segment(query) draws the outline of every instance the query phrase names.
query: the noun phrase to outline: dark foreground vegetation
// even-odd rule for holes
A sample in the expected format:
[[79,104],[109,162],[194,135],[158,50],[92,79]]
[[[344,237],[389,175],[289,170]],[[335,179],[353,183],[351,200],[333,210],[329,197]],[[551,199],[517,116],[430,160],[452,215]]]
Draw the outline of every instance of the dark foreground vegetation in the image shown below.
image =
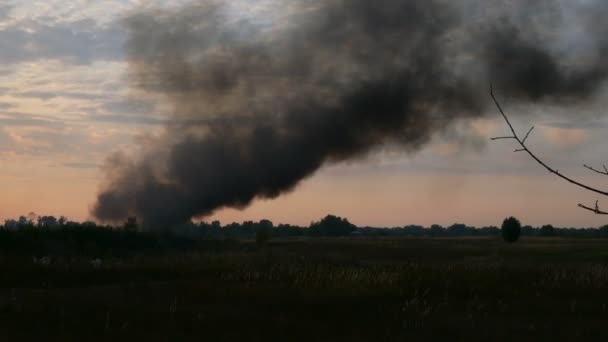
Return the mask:
[[0,231],[0,329],[3,340],[43,340],[72,341],[95,340],[172,341],[353,341],[460,340],[471,341],[606,340],[608,336],[608,240],[525,237],[513,245],[503,242],[500,236],[444,238],[414,237],[308,237],[257,239],[192,239],[168,233],[142,233],[92,229],[30,230]]

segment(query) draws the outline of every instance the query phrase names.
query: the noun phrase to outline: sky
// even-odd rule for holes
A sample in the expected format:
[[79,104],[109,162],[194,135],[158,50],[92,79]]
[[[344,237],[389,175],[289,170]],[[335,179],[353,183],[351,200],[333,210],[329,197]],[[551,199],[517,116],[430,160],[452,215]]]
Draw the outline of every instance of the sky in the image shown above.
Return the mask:
[[[0,183],[3,194],[0,198],[0,218],[13,218],[33,212],[39,215],[64,215],[73,220],[91,220],[90,210],[103,179],[101,167],[113,151],[134,149],[150,135],[160,134],[165,127],[163,114],[134,98],[126,75],[128,66],[124,50],[127,33],[122,21],[128,13],[143,6],[168,6],[166,1],[88,0],[48,0],[44,1],[0,1]],[[325,166],[289,193],[273,200],[257,200],[245,210],[223,209],[204,219],[224,222],[267,219],[281,223],[307,224],[329,213],[346,217],[357,225],[391,226],[465,223],[471,225],[499,225],[506,216],[517,216],[524,224],[584,227],[605,225],[606,219],[577,208],[578,202],[592,206],[596,199],[608,204],[608,200],[577,188],[550,174],[523,153],[512,153],[516,147],[512,141],[490,141],[490,137],[505,135],[509,130],[496,110],[489,110],[483,117],[455,124],[448,131],[436,134],[419,152],[405,152],[394,146],[384,146],[354,160]],[[549,164],[563,173],[600,188],[608,185],[608,179],[582,168],[585,163],[601,168],[606,161],[604,146],[608,138],[604,95],[591,99],[583,120],[559,106],[536,106],[502,102],[517,129],[523,134],[532,126],[536,127],[528,142],[529,146]],[[255,18],[255,11],[239,12],[239,1],[234,1],[235,15]]]

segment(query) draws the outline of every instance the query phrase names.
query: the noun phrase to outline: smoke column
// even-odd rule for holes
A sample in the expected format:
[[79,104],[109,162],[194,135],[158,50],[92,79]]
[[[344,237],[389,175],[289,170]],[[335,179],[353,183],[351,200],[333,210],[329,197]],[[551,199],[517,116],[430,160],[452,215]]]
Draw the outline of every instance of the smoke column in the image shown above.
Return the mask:
[[563,1],[401,0],[307,0],[273,3],[268,0],[246,2],[245,12],[263,5],[275,11],[257,16],[232,16],[236,1],[197,1],[172,9],[144,9],[129,16],[126,22],[130,37],[126,46],[132,87],[143,98],[161,99],[171,109],[164,134],[145,146],[140,156],[129,157],[122,153],[111,154],[105,165],[106,178],[91,213],[101,221],[118,221],[135,214],[150,228],[188,222],[192,217],[209,215],[221,207],[246,208],[255,198],[274,198],[291,190],[325,164],[342,162],[369,153],[386,144],[395,144],[407,151],[415,151],[456,120],[481,116],[488,108],[488,86],[492,82],[502,95],[523,102],[559,102],[569,106],[584,103],[599,90],[608,73],[605,63],[607,29],[602,15],[608,6],[597,0],[578,5]]

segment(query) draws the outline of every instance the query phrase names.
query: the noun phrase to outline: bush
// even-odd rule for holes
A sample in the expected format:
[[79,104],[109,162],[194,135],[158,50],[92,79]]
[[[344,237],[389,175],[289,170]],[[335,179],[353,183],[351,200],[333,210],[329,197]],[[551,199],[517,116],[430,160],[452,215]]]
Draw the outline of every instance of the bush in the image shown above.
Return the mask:
[[519,239],[521,232],[521,223],[514,217],[509,217],[504,220],[502,226],[501,230],[503,238],[506,242],[512,243],[517,241]]

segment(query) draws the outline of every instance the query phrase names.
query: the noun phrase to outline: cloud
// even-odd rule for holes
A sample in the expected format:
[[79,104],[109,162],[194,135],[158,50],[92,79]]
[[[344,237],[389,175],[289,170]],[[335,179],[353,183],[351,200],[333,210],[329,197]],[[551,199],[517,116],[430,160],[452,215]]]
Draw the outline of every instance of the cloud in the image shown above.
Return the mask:
[[98,164],[90,163],[85,163],[74,162],[70,163],[65,163],[63,164],[65,167],[79,169],[96,169],[100,167]]
[[7,4],[0,4],[0,22],[10,18],[10,15],[14,7],[13,5]]
[[590,137],[586,130],[579,128],[568,128],[548,127],[544,127],[542,131],[544,137],[549,143],[560,146],[574,146],[581,145],[588,141]]
[[487,138],[496,135],[499,127],[495,119],[478,118],[473,120],[469,123],[470,128],[475,135]]
[[451,156],[458,154],[461,150],[458,144],[454,143],[449,143],[445,142],[447,143],[439,143],[432,146],[432,152],[440,157],[444,157]]
[[154,103],[150,102],[141,101],[126,99],[119,99],[117,100],[107,101],[102,104],[101,108],[106,112],[111,113],[131,115],[151,115],[157,112],[156,108]]
[[13,146],[14,148],[14,142],[7,130],[1,127],[0,132],[0,152],[5,152],[12,149]]
[[139,116],[119,114],[108,114],[104,115],[95,115],[90,117],[93,121],[113,123],[120,124],[132,124],[155,125],[166,125],[168,122],[168,120],[159,118],[155,118],[147,116]]
[[40,116],[30,114],[26,113],[16,112],[0,112],[0,126],[4,127],[11,126],[39,127],[44,128],[61,128],[65,126],[65,122],[59,119]]
[[541,125],[550,128],[571,129],[603,129],[608,128],[608,123],[604,120],[578,120],[576,121],[565,121],[547,122]]
[[60,23],[51,20],[47,22],[37,21],[19,21],[0,29],[0,62],[12,64],[16,63],[50,59],[60,60],[64,62],[79,64],[89,64],[97,60],[116,60],[122,58],[122,47],[125,35],[120,25],[116,23],[101,27],[93,19],[84,19],[76,22]]
[[79,92],[55,91],[57,92],[49,91],[26,91],[12,94],[13,96],[20,97],[31,98],[35,98],[43,100],[48,100],[61,97],[64,98],[68,98],[88,100],[107,99],[107,96],[98,94]]

